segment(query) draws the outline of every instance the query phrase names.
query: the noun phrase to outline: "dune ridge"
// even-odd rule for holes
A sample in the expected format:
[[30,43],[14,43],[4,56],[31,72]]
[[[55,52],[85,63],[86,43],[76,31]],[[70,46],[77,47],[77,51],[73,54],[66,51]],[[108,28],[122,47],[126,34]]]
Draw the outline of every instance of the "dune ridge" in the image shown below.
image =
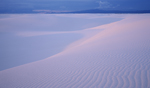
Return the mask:
[[[150,53],[149,55],[150,47],[150,34],[149,36],[150,30],[150,14],[144,15],[134,15],[125,17],[123,20],[109,24],[104,25],[86,30],[79,31],[79,33],[84,33],[85,37],[82,39],[75,42],[69,46],[62,52],[48,58],[35,62],[20,66],[2,71],[0,71],[0,88],[150,88]],[[96,31],[91,35],[89,36],[91,30]]]

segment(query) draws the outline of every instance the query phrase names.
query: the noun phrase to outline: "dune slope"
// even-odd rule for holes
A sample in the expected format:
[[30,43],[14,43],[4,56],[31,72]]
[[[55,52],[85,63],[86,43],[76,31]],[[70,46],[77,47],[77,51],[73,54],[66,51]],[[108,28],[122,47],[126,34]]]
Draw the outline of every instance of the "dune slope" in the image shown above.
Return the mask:
[[[85,37],[82,39],[75,42],[69,46],[62,52],[50,57],[43,60],[31,63],[13,68],[5,70],[0,72],[0,88],[150,88],[150,30],[150,15],[149,14],[145,15],[130,15],[126,16],[123,20],[100,26],[85,30],[79,31],[82,35],[84,33]],[[94,35],[89,36],[91,31],[95,31]]]

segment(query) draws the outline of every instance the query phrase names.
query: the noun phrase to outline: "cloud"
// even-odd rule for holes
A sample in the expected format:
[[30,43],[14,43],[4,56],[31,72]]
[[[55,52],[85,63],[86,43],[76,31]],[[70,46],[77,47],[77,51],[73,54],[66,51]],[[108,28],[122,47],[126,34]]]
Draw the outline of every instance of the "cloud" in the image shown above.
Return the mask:
[[99,5],[98,9],[99,8],[102,9],[106,8],[110,8],[111,6],[111,4],[109,2],[105,1],[98,1]]
[[[66,12],[70,12],[66,10],[67,11],[63,10],[65,11],[57,10],[33,10],[34,12],[41,13],[57,13]],[[64,7],[59,7],[62,8]]]

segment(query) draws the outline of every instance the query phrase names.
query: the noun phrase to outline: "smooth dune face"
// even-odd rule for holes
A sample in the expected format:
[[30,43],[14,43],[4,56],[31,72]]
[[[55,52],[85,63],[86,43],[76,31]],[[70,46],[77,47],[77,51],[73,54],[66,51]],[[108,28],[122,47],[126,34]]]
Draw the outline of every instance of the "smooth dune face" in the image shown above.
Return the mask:
[[[85,33],[87,33],[85,30],[82,34],[80,30],[87,29],[106,24],[121,20],[122,19],[124,18],[119,17],[113,17],[113,15],[95,14],[0,14],[0,71],[14,67],[33,62],[44,59],[48,57],[52,56],[62,51],[71,43],[83,37]],[[95,34],[95,31],[91,31],[84,39],[88,37],[90,37]]]
[[123,20],[104,25],[83,30],[75,32],[85,35],[83,36],[85,37],[71,44],[63,51],[55,55],[40,61],[35,62],[20,66],[5,70],[0,72],[0,88],[150,88],[150,28],[150,17],[149,13],[144,15],[127,15]]

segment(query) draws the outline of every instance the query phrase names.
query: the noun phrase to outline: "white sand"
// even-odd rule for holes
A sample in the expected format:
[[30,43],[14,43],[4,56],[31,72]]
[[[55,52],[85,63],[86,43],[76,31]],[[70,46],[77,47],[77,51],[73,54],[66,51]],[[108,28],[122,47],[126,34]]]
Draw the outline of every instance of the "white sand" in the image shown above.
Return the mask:
[[123,20],[109,24],[89,29],[79,31],[75,31],[86,36],[82,39],[77,41],[68,46],[65,50],[60,53],[43,60],[31,63],[13,68],[5,70],[0,72],[0,88],[150,88],[150,28],[150,14],[144,15],[130,15],[126,16]]

